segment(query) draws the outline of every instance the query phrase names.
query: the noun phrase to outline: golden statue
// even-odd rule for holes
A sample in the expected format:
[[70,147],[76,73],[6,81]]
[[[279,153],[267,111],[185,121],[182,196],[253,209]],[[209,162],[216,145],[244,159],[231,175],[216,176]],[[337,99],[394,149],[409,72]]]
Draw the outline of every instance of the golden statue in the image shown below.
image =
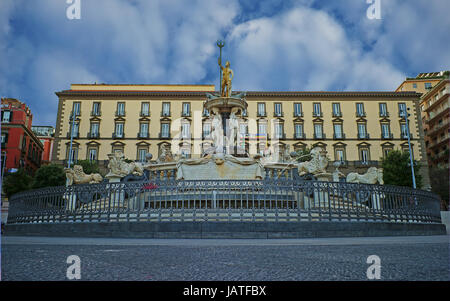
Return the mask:
[[[223,97],[231,97],[232,81],[232,80],[234,76],[233,72],[230,68],[230,63],[228,60],[223,68],[220,57],[218,62],[220,67],[222,71],[221,93],[222,98]],[[225,89],[226,87],[226,91],[225,93]]]

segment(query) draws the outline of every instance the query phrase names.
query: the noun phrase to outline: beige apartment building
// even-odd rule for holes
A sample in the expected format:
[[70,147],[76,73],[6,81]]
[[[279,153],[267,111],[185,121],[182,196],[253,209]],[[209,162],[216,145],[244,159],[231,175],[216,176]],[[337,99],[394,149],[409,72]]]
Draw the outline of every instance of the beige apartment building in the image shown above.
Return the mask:
[[[380,159],[393,149],[408,150],[405,119],[399,115],[402,110],[409,109],[409,127],[414,158],[423,164],[424,186],[428,184],[428,170],[419,103],[421,94],[414,92],[274,92],[255,91],[246,93],[247,110],[240,115],[238,141],[251,156],[269,148],[274,154],[283,153],[288,146],[290,151],[316,146],[326,148],[330,160],[343,162],[342,170],[346,173],[356,169],[361,172],[371,166],[379,166]],[[147,153],[151,153],[155,160],[158,156],[162,146],[170,147],[175,155],[194,158],[200,157],[203,151],[211,145],[211,123],[208,112],[203,109],[203,104],[207,99],[205,94],[216,90],[214,85],[120,85],[98,84],[72,84],[70,90],[56,92],[59,100],[53,160],[65,165],[70,156],[75,160],[98,160],[101,166],[105,167],[110,153],[121,150],[129,160],[145,161]],[[71,153],[69,153],[72,124],[74,134]],[[71,118],[75,112],[75,124]],[[334,169],[331,163],[328,168]]]

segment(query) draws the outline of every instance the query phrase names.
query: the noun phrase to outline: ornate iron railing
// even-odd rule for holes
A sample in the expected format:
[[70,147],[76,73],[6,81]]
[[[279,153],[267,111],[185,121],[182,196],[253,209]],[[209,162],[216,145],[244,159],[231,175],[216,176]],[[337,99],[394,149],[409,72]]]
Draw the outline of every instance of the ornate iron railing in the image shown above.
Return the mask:
[[10,205],[8,223],[112,222],[145,221],[276,221],[284,222],[297,221],[373,221],[417,223],[440,223],[440,202],[438,196],[430,192],[402,187],[314,181],[304,181],[285,178],[268,178],[264,180],[207,180],[191,181],[171,179],[168,177],[162,180],[155,178],[148,181],[117,183],[86,184],[67,187],[52,187],[18,193],[10,197]]

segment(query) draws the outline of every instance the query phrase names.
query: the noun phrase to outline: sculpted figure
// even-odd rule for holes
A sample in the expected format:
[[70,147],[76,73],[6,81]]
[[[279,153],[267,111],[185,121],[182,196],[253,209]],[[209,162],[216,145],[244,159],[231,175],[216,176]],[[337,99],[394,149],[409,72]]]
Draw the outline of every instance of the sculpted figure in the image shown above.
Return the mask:
[[310,173],[315,175],[317,174],[326,173],[326,168],[328,165],[328,159],[326,158],[326,154],[327,152],[320,147],[315,147],[315,148],[311,150],[310,154],[312,158],[310,161],[302,162],[298,163],[298,171],[300,176]]
[[232,110],[229,120],[230,134],[228,142],[228,146],[230,147],[234,147],[236,139],[237,139],[237,133],[239,125],[238,119],[237,119],[235,110]]
[[157,160],[157,163],[161,163],[172,162],[174,161],[174,158],[172,152],[168,149],[167,145],[162,145],[164,144],[160,145],[160,154]]
[[106,177],[123,177],[132,174],[138,176],[143,176],[143,169],[141,165],[134,162],[129,163],[125,162],[125,158],[123,152],[116,152],[113,154],[108,154],[109,160],[108,167],[110,171]]
[[84,184],[88,183],[91,184],[100,183],[103,179],[101,175],[97,173],[93,174],[88,174],[90,175],[85,174],[81,165],[74,165],[73,169],[67,168],[64,169],[66,176],[67,180],[67,185],[69,186],[75,184]]
[[230,68],[230,63],[228,60],[223,68],[220,57],[218,62],[220,67],[222,71],[222,78],[221,87],[222,85],[221,96],[224,97],[231,97],[232,81],[234,74],[232,70]]
[[335,170],[332,175],[333,175],[333,182],[339,182],[341,177],[345,177],[345,176],[338,168],[340,167],[341,163],[338,161],[336,161],[333,165],[335,168]]
[[383,173],[382,169],[378,169],[375,167],[370,167],[365,174],[361,175],[355,172],[349,173],[347,176],[346,181],[349,183],[353,183],[372,184],[376,184],[377,182],[382,185],[384,184],[383,177]]
[[223,148],[223,134],[222,119],[220,115],[217,111],[214,111],[214,114],[212,118],[211,125],[212,129],[211,136],[212,139],[217,152],[222,152]]

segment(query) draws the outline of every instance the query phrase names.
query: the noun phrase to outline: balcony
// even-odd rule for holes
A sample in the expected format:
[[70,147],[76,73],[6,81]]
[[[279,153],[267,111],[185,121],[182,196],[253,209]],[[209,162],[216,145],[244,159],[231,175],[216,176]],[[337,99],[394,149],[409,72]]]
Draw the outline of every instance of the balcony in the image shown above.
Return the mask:
[[91,111],[91,115],[92,117],[101,116],[101,111]]
[[314,133],[314,139],[318,140],[325,139],[326,137],[326,136],[323,132],[322,134],[318,134]]
[[[77,132],[73,134],[73,138],[76,139],[80,138],[79,137],[79,132]],[[66,137],[69,139],[71,138],[71,132],[68,132]]]
[[338,167],[348,167],[348,161],[346,160],[338,160],[334,161],[335,163],[338,162],[340,163],[340,166]]
[[342,117],[342,112],[333,112],[332,115],[332,117]]
[[139,132],[137,137],[140,138],[148,139],[149,137],[149,133],[147,132]]
[[95,139],[99,138],[100,134],[99,136],[99,132],[89,132],[87,135],[88,138]]
[[184,117],[191,117],[191,111],[187,111],[189,112],[186,111],[184,112],[182,112],[181,116]]
[[370,135],[367,133],[358,133],[357,138],[361,140],[363,140],[370,139]]
[[378,161],[364,161],[358,160],[360,161],[354,161],[354,166],[358,168],[359,167],[378,167]]
[[125,112],[123,111],[116,111],[115,114],[116,117],[124,117],[125,116]]
[[274,136],[274,140],[275,139],[283,140],[286,139],[286,134],[284,133],[278,133],[280,134],[275,134]]
[[381,133],[381,139],[383,139],[388,140],[393,139],[393,134],[391,133],[386,133],[388,134],[384,133]]
[[150,117],[150,112],[146,111],[148,112],[140,112],[140,116],[143,117]]
[[162,111],[161,113],[161,117],[170,117],[171,116],[171,112],[169,111]]
[[[69,116],[70,121],[71,120],[73,116],[74,112],[75,111],[71,111],[70,115]],[[81,112],[79,111],[75,113],[75,117],[81,116]]]
[[336,139],[334,140],[345,139],[346,135],[343,133],[338,134],[334,133],[333,138]]
[[313,117],[323,117],[323,116],[322,112],[313,112]]
[[203,141],[204,140],[208,140],[212,139],[211,134],[212,133],[203,133],[202,136]]
[[274,112],[273,116],[276,117],[284,117],[284,113],[282,112]]
[[301,132],[298,132],[294,134],[294,139],[306,139],[306,137],[305,133]]
[[267,116],[266,112],[258,112],[257,115],[257,117],[267,117]]
[[425,135],[431,136],[438,132],[443,128],[448,129],[450,128],[450,120],[446,120],[441,124],[439,124],[430,129],[428,132],[425,132]]
[[169,133],[159,133],[159,139],[169,139],[171,138]]
[[[400,138],[406,140],[408,139],[408,137],[407,133],[401,133]],[[413,140],[413,135],[412,134],[409,135],[411,140],[412,138]]]
[[303,112],[294,112],[293,117],[303,117]]
[[379,117],[389,117],[389,113],[387,112],[380,112]]
[[356,117],[366,117],[366,113],[364,112],[356,112]]
[[121,139],[125,138],[125,137],[124,133],[116,133],[114,132],[112,136],[113,139]]

